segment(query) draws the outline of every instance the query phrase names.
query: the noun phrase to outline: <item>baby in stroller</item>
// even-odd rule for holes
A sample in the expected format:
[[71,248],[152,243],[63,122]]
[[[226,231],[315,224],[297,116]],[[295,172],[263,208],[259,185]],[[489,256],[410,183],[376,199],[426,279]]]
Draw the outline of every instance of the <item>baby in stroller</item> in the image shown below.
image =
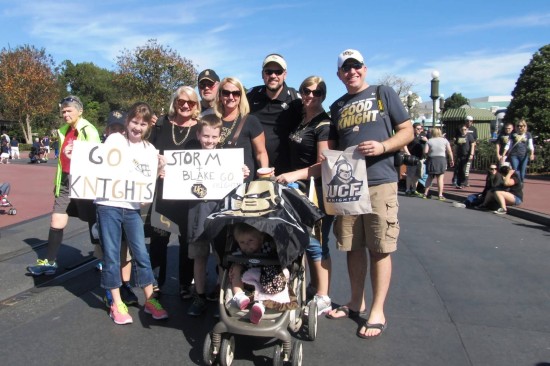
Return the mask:
[[[239,263],[232,263],[229,271],[229,278],[234,296],[232,300],[241,310],[245,310],[250,304],[250,297],[244,292],[245,284],[252,285],[254,290],[254,302],[250,311],[250,321],[255,324],[259,323],[263,316],[266,307],[277,310],[294,309],[299,308],[295,296],[290,296],[287,284],[289,279],[289,270],[278,265],[269,265],[251,266],[245,271],[246,266]],[[245,223],[237,223],[233,229],[233,236],[239,248],[234,254],[247,256],[264,255],[272,259],[277,259],[276,249],[272,239],[268,235]]]
[[[203,362],[210,366],[218,360],[222,365],[230,365],[234,357],[235,335],[241,335],[276,339],[273,355],[274,364],[292,360],[300,366],[302,357],[301,340],[292,341],[291,332],[297,332],[301,329],[306,306],[313,306],[308,313],[317,314],[316,302],[306,302],[305,248],[309,245],[311,229],[322,216],[318,208],[303,194],[296,189],[265,179],[259,179],[241,185],[229,193],[220,203],[215,212],[208,216],[204,226],[206,239],[211,240],[225,270],[221,281],[219,306],[220,320],[206,337],[203,349]],[[317,332],[317,316],[309,316],[307,320],[308,339],[314,340]],[[247,282],[253,283],[254,295],[252,302],[245,292]]]

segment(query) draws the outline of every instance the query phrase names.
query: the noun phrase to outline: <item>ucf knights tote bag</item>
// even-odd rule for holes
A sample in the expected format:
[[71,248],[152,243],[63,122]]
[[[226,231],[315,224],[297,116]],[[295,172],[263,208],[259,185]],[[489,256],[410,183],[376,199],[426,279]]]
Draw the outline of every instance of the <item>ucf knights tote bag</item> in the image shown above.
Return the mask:
[[357,152],[356,146],[351,146],[344,151],[330,150],[326,150],[322,152],[326,158],[322,163],[322,182],[324,206],[327,214],[332,215],[354,215],[372,213],[372,210],[368,188],[366,164],[364,156]]

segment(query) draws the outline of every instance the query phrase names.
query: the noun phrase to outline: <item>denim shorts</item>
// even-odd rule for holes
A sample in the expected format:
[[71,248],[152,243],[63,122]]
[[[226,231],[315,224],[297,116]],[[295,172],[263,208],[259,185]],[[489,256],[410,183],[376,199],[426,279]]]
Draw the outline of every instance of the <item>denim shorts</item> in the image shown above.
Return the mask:
[[330,258],[330,254],[327,240],[323,245],[314,237],[310,237],[310,241],[306,249],[306,253],[307,257],[315,262],[323,260]]

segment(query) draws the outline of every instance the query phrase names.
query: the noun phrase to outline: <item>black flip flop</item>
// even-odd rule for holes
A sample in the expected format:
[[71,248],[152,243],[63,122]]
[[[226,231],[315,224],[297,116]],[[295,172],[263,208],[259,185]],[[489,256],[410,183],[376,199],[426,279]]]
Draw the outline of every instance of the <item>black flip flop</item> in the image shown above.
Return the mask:
[[343,305],[333,310],[336,310],[336,312],[342,312],[346,315],[336,317],[330,314],[330,312],[325,315],[327,319],[343,319],[347,318],[354,319],[358,318],[361,316],[367,315],[366,311],[356,311],[351,309],[350,310],[348,306],[344,305]]
[[[383,324],[381,323],[372,323],[372,324],[365,321],[363,325],[359,328],[356,334],[359,337],[365,339],[370,339],[379,337],[384,332],[387,327],[387,322]],[[379,329],[380,333],[378,335],[372,336],[366,336],[362,333],[360,332],[363,327],[364,327],[366,332],[369,329]]]

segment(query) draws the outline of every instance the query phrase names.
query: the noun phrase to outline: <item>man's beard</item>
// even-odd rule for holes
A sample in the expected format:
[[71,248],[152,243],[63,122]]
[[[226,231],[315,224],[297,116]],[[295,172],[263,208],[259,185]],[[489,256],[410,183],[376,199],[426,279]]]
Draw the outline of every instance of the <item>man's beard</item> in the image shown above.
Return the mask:
[[272,92],[276,92],[280,90],[281,88],[282,90],[283,84],[280,84],[278,87],[274,88],[273,88],[266,86],[267,90],[268,90]]

